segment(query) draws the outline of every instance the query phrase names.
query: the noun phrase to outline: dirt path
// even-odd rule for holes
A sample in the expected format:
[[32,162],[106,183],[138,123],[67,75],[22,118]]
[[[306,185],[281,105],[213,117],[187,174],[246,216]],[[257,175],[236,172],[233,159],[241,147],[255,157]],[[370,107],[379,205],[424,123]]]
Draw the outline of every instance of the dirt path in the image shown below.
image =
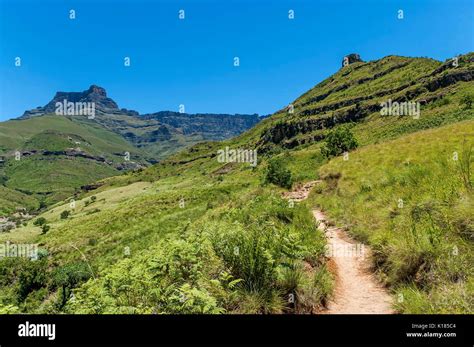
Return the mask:
[[[330,226],[326,217],[322,211],[315,209],[313,211],[314,218],[319,222],[318,229],[325,233],[328,240],[328,255],[330,259],[328,264],[336,279],[335,289],[332,298],[328,304],[327,309],[321,312],[329,314],[383,314],[394,313],[391,307],[392,298],[384,287],[378,283],[370,269],[370,251],[369,247],[357,242],[348,236],[344,230],[336,227]],[[285,198],[295,201],[301,201],[307,198],[312,187],[320,181],[312,181],[298,187],[294,191],[283,194]]]

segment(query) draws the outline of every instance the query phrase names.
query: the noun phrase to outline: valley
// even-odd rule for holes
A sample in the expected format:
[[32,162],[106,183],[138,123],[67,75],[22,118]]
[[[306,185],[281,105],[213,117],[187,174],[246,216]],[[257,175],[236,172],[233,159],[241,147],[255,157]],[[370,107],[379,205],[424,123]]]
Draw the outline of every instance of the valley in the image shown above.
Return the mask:
[[[234,136],[254,125],[261,119],[256,115],[181,114],[177,112],[166,111],[148,115],[140,115],[136,112],[118,108],[117,104],[107,96],[105,89],[93,84],[88,90],[81,92],[58,92],[48,104],[26,112],[19,118],[0,123],[0,182],[5,189],[14,191],[15,198],[4,202],[0,207],[0,213],[4,216],[14,212],[18,208],[26,208],[31,212],[68,198],[73,198],[81,192],[81,188],[98,180],[130,171],[139,170],[156,163],[175,152],[199,142],[207,140],[220,140]],[[218,125],[225,125],[226,131],[218,131]]]

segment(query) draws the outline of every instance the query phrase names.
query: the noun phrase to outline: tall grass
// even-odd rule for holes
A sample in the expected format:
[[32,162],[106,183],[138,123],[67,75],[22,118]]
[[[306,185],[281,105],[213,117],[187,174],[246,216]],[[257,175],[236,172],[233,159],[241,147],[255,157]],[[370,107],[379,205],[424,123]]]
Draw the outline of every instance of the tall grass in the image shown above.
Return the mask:
[[[465,135],[474,132],[474,121],[467,121],[410,135],[387,143],[365,147],[352,153],[349,161],[333,160],[319,170],[325,181],[319,188],[320,194],[315,193],[311,197],[312,201],[327,211],[333,219],[347,226],[353,235],[373,247],[374,263],[384,281],[390,286],[397,298],[398,309],[403,312],[437,312],[474,313],[473,301],[465,298],[474,295],[472,290],[474,254],[473,234],[474,218],[474,198],[470,183],[470,169],[473,161],[472,150],[465,140]],[[445,298],[446,294],[450,296],[449,305]]]

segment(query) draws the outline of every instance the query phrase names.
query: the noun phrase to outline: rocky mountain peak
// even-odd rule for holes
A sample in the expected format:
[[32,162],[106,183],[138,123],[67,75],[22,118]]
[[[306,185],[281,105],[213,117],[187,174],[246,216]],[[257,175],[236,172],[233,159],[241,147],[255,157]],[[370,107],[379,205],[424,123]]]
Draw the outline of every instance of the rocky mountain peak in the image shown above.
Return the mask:
[[38,107],[32,110],[26,111],[21,118],[27,118],[55,112],[57,103],[71,102],[76,103],[94,103],[96,112],[101,113],[118,114],[116,113],[137,115],[137,112],[124,109],[120,109],[115,101],[107,96],[107,92],[104,88],[97,85],[91,85],[87,90],[80,92],[71,92],[57,91],[52,100],[42,107]]
[[355,53],[351,53],[343,58],[342,65],[342,67],[344,67],[353,63],[358,62],[363,62],[363,61],[360,57],[360,55]]
[[106,97],[107,96],[106,91],[105,89],[99,86],[95,85],[91,85],[87,91],[88,94],[96,94],[100,96]]
[[54,112],[57,102],[64,102],[65,99],[68,102],[95,102],[95,108],[104,112],[118,110],[118,106],[115,101],[108,97],[105,89],[99,86],[95,85],[91,85],[87,90],[80,92],[57,92],[54,98],[44,107],[45,111],[50,112]]

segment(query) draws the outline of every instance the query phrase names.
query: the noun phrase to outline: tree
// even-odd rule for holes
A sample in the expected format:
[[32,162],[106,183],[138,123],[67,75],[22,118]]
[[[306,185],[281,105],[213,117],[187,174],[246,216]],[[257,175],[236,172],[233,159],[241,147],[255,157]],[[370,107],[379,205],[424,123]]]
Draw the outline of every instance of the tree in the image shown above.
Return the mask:
[[56,269],[53,273],[53,286],[61,288],[62,293],[61,300],[59,304],[60,308],[64,307],[71,293],[71,290],[75,287],[80,283],[87,280],[91,277],[91,273],[86,262],[78,262],[76,263],[70,263]]
[[343,153],[351,150],[357,147],[358,143],[348,126],[341,126],[331,130],[325,138],[325,142],[321,150],[321,153],[328,158],[332,157],[337,156]]
[[292,178],[291,171],[287,169],[282,160],[277,158],[270,160],[266,171],[265,180],[266,183],[272,183],[285,188],[289,189],[292,185]]

